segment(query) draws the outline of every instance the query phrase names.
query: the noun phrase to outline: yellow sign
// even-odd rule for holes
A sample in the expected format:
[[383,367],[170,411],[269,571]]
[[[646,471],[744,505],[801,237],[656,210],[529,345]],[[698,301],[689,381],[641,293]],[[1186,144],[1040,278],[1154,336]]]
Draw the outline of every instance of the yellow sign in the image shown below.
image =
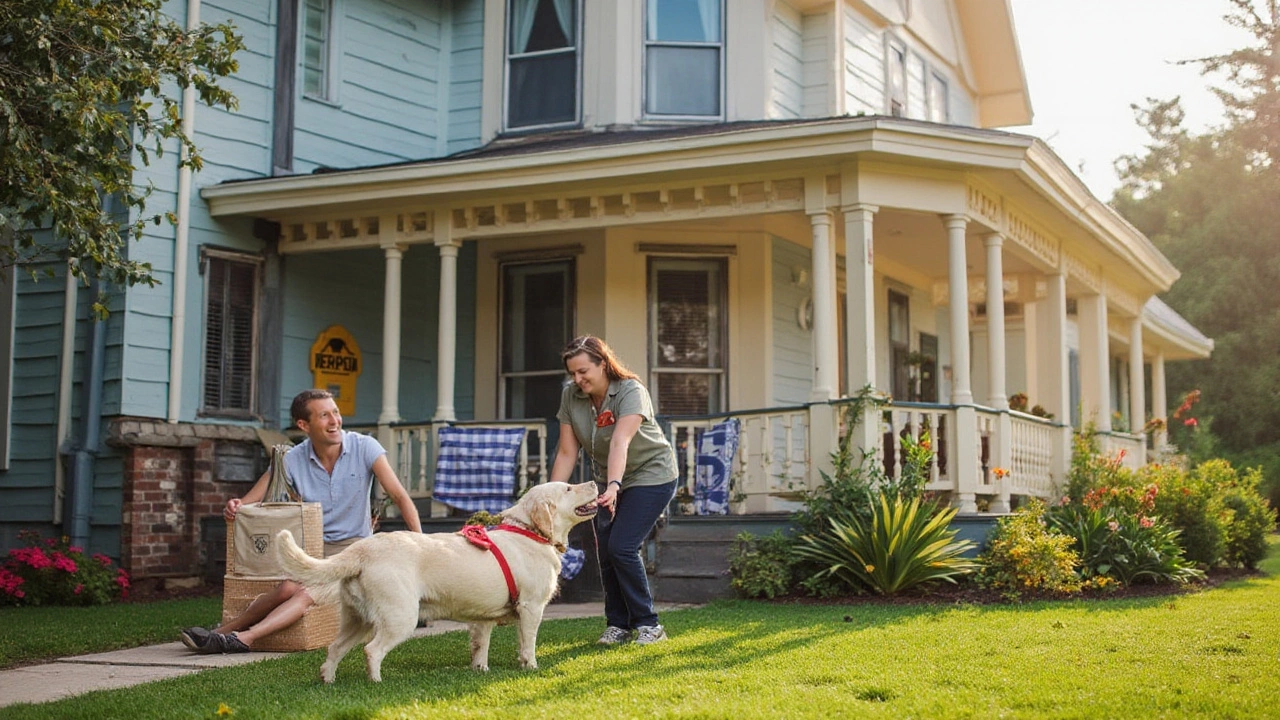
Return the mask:
[[358,345],[351,334],[341,325],[333,325],[321,332],[312,346],[310,354],[310,369],[314,375],[314,387],[327,390],[333,394],[339,410],[343,415],[355,415],[357,379],[362,370],[362,356]]

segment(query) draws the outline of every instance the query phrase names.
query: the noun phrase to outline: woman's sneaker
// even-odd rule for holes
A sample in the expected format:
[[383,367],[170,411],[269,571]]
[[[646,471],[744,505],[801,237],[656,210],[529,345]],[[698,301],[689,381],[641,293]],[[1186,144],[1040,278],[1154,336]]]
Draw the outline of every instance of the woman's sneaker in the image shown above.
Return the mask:
[[662,625],[656,625],[654,626],[642,626],[637,629],[637,636],[634,642],[638,645],[645,645],[667,640],[668,638]]
[[618,645],[628,643],[631,639],[631,631],[615,626],[608,626],[598,640],[598,644],[607,645]]

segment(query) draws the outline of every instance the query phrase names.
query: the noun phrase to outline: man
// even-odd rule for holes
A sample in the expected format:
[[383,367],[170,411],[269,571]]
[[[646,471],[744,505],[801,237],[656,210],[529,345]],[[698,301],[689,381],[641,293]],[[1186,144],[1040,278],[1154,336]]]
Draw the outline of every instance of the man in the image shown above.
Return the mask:
[[[285,467],[304,501],[322,503],[325,556],[333,556],[358,540],[372,534],[370,494],[374,477],[396,506],[411,531],[422,532],[417,509],[388,462],[385,449],[374,438],[342,430],[342,417],[330,392],[314,389],[297,394],[291,405],[291,419],[308,438],[285,454]],[[256,598],[241,614],[211,631],[196,627],[184,629],[180,638],[189,648],[204,654],[249,652],[257,639],[288,627],[301,618],[313,602],[306,590],[293,581],[284,581],[273,591]],[[232,521],[242,505],[263,500],[270,477],[268,470],[243,497],[228,500],[223,517]]]

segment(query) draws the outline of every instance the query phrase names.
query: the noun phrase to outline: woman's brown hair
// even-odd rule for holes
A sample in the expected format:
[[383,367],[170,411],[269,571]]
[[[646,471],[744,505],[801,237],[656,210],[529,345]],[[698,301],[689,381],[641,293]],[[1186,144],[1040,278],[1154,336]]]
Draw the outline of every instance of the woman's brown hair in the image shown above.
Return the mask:
[[584,335],[576,338],[567,345],[562,353],[562,362],[567,367],[568,360],[580,354],[586,354],[594,364],[602,364],[606,377],[611,380],[638,379],[638,375],[626,368],[617,357],[611,348],[601,339],[591,335]]

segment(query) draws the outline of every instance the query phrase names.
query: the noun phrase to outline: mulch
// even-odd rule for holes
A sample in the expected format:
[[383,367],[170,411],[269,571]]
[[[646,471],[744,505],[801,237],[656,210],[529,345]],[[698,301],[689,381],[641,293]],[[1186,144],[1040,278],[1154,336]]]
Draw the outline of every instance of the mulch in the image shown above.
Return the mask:
[[[771,601],[780,604],[815,605],[997,605],[1013,603],[999,591],[981,587],[972,582],[962,581],[956,584],[940,582],[917,587],[893,596],[884,596],[872,594],[839,596],[827,598],[820,598],[794,594],[776,597]],[[1229,581],[1264,575],[1260,572],[1233,568],[1217,568],[1207,572],[1205,580],[1183,585],[1171,583],[1140,583],[1103,591],[1088,591],[1074,595],[1048,594],[1023,594],[1019,602],[1042,600],[1085,599],[1108,600],[1146,598],[1184,595],[1210,589]]]

